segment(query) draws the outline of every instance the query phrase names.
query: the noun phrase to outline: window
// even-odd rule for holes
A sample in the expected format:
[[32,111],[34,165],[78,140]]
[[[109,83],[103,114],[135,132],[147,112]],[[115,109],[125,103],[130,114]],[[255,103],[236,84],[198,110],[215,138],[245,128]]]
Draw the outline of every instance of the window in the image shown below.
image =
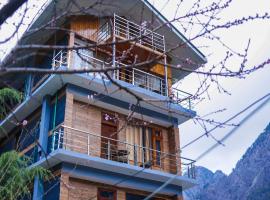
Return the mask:
[[100,188],[98,190],[98,200],[116,200],[116,191],[114,190],[112,190]]
[[153,164],[156,165],[160,166],[161,164],[161,152],[163,148],[162,147],[162,133],[160,129],[153,128],[152,131],[152,145],[153,153],[152,151]]

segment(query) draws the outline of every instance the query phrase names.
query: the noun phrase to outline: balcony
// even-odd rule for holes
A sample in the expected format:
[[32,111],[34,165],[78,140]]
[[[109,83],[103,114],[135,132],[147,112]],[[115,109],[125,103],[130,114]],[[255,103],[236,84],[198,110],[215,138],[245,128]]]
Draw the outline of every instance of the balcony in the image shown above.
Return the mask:
[[[116,62],[116,66],[122,69],[115,70],[111,73],[111,77],[116,80],[122,81],[130,84],[161,95],[166,97],[168,92],[171,103],[179,104],[183,107],[188,109],[192,109],[193,104],[191,99],[192,95],[188,93],[173,87],[167,87],[165,79],[155,75],[136,68],[124,68],[128,65],[118,62]],[[85,51],[79,52],[74,51],[70,52],[72,60],[72,67],[76,69],[101,69],[111,64],[95,57],[90,55],[90,51]],[[69,66],[68,59],[68,53],[65,51],[59,51],[55,56],[52,61],[52,67],[56,69],[62,66]]]
[[129,40],[138,46],[143,48],[147,50],[151,50],[153,52],[159,53],[164,53],[165,49],[165,41],[164,36],[157,33],[151,30],[146,28],[146,24],[139,25],[135,23],[124,18],[114,14],[114,15],[113,19],[106,22],[93,34],[92,38],[95,38],[97,44],[103,44],[109,41],[112,41],[112,38],[115,37],[115,39],[124,40]]
[[50,133],[49,136],[48,149],[49,153],[54,151],[58,149],[62,149],[76,152],[89,155],[87,156],[98,157],[104,159],[136,166],[143,168],[147,168],[161,171],[166,172],[172,174],[179,174],[179,176],[185,174],[188,178],[195,179],[195,170],[194,165],[195,161],[185,158],[181,157],[178,153],[174,154],[159,151],[146,147],[134,144],[131,144],[127,142],[105,137],[81,130],[69,127],[62,125]]

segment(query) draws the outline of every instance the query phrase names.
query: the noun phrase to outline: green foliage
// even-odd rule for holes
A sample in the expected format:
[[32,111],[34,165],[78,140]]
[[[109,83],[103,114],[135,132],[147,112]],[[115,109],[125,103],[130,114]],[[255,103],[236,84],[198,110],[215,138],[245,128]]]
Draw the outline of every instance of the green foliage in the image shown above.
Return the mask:
[[24,156],[20,156],[17,152],[13,151],[5,153],[1,155],[0,160],[0,200],[11,200],[18,199],[26,195],[30,195],[31,193],[29,189],[32,185],[34,181],[35,175],[42,179],[46,180],[52,175],[49,171],[44,168],[40,167],[35,167],[29,168],[28,166],[31,161],[28,157]]
[[9,113],[10,109],[11,108],[12,108],[22,100],[22,94],[16,90],[11,88],[4,88],[0,89],[0,120],[1,120]]

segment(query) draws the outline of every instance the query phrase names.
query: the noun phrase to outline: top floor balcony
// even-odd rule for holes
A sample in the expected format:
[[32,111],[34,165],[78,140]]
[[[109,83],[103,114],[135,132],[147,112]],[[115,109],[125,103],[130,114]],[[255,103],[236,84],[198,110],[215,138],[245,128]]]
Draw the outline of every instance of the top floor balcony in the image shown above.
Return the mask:
[[113,18],[107,21],[94,33],[92,37],[96,40],[97,44],[101,44],[105,43],[109,41],[118,40],[129,40],[138,46],[150,51],[158,53],[165,53],[165,41],[164,36],[147,28],[146,27],[148,23],[144,22],[140,25],[126,19],[115,14],[114,14]]

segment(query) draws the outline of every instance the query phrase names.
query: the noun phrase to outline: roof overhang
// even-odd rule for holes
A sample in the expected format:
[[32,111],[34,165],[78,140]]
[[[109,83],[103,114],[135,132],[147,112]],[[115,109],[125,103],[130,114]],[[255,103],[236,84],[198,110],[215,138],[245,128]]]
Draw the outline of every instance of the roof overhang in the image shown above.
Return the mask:
[[[99,0],[83,0],[77,1],[78,5],[69,4],[68,1],[60,0],[62,1],[57,1],[56,9],[57,13],[67,12],[68,14],[58,20],[57,25],[60,26],[64,24],[70,15],[91,15],[99,17],[112,16],[114,13],[121,16],[124,16],[133,21],[139,24],[143,21],[147,21],[151,22],[152,29],[160,27],[156,32],[165,36],[167,50],[174,49],[168,53],[171,59],[171,63],[175,65],[180,64],[184,67],[189,69],[194,70],[201,66],[207,62],[206,57],[182,34],[150,3],[146,0],[103,0],[101,5]],[[44,44],[54,32],[53,30],[47,31],[42,30],[28,36],[27,30],[23,36],[19,43],[22,44]],[[37,16],[33,23],[28,30],[34,30],[48,23],[53,17],[54,9],[54,3],[50,0],[41,14]],[[181,71],[177,69],[172,69],[172,79],[180,80],[191,72]],[[95,5],[92,8],[83,13],[76,7],[79,6],[83,8],[87,8],[91,5]],[[176,48],[176,44],[183,44],[183,45]],[[186,63],[186,60],[190,60],[191,62]]]
[[158,100],[150,103],[146,101],[141,102],[140,106],[135,106],[137,103],[136,99],[125,91],[121,90],[107,79],[103,80],[90,74],[91,75],[81,74],[69,74],[64,75],[52,75],[38,88],[34,91],[30,98],[28,98],[21,103],[15,110],[2,121],[0,123],[0,139],[6,136],[11,130],[17,126],[15,122],[23,120],[41,105],[43,97],[47,95],[54,95],[57,91],[67,85],[67,90],[73,94],[75,99],[83,102],[117,112],[126,115],[130,113],[131,105],[135,112],[133,117],[140,119],[143,115],[143,119],[154,124],[159,124],[166,127],[175,126],[184,122],[195,116],[196,112],[182,107],[178,104],[170,103],[168,97],[163,96],[154,92],[149,91],[143,88],[122,81],[118,81],[119,84],[130,89],[134,93],[144,99],[149,100]]

